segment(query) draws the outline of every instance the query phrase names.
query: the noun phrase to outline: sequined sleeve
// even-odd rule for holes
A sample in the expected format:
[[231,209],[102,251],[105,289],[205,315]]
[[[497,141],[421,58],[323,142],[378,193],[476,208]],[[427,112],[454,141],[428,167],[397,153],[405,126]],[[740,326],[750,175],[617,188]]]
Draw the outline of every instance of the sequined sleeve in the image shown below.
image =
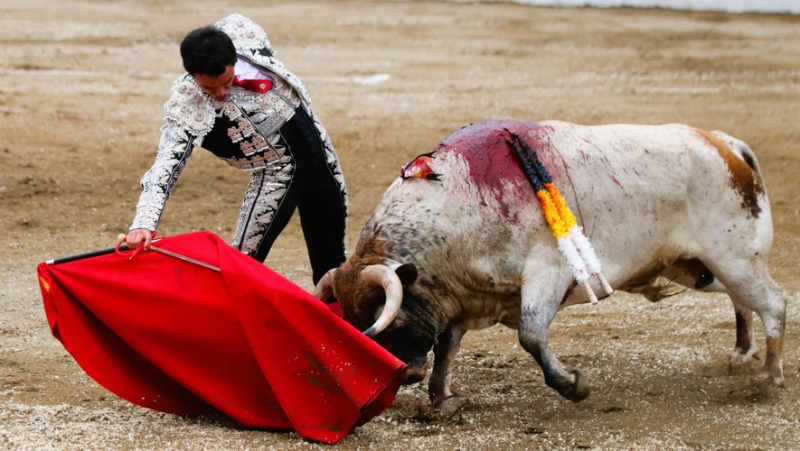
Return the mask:
[[142,192],[136,208],[136,214],[130,230],[139,229],[156,230],[157,225],[168,197],[195,145],[199,145],[197,139],[175,121],[168,119],[161,131],[161,137],[157,154],[154,164],[143,176],[141,180]]

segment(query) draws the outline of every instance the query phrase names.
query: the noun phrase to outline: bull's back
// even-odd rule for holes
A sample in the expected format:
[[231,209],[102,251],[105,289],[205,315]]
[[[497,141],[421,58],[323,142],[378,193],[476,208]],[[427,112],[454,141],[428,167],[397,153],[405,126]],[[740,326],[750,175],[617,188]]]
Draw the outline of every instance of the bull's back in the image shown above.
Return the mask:
[[[622,124],[594,126],[583,126],[559,121],[527,122],[489,120],[465,127],[449,136],[436,147],[437,161],[442,161],[445,171],[455,169],[452,159],[457,158],[466,163],[468,174],[456,170],[454,175],[467,178],[480,189],[491,193],[500,208],[500,214],[513,222],[515,212],[537,203],[531,183],[522,168],[515,152],[506,142],[510,133],[522,138],[564,194],[574,205],[579,215],[583,209],[582,204],[599,202],[605,204],[624,202],[637,206],[638,211],[648,211],[654,202],[660,203],[660,209],[686,204],[686,208],[697,208],[686,203],[696,199],[692,195],[698,189],[715,191],[703,195],[713,204],[732,196],[751,216],[759,214],[759,201],[765,192],[754,159],[745,144],[719,132],[711,133],[681,124],[671,124],[655,126]],[[511,205],[514,196],[509,196],[509,187],[519,194],[524,194],[521,204]]]
[[[508,182],[520,187],[526,187],[530,184],[513,149],[507,144],[506,137],[513,133],[522,138],[551,175],[569,186],[587,179],[593,186],[606,181],[620,186],[625,178],[629,184],[639,180],[650,181],[655,172],[662,179],[682,184],[694,173],[692,166],[705,157],[698,147],[703,132],[686,126],[675,124],[656,126],[629,125],[625,124],[593,126],[585,126],[558,121],[526,122],[489,120],[467,126],[450,135],[435,148],[435,156],[441,160],[453,155],[462,158],[468,165],[470,180],[477,185],[489,189],[499,189]],[[446,162],[443,169],[449,170],[452,165]]]
[[486,121],[465,127],[449,136],[436,147],[434,170],[442,170],[445,188],[450,184],[456,187],[453,194],[463,191],[462,182],[466,181],[475,186],[481,197],[479,202],[482,207],[492,209],[512,226],[523,222],[530,229],[532,216],[541,216],[532,182],[523,170],[515,151],[506,141],[512,133],[523,140],[573,207],[579,220],[595,206],[623,201],[646,209],[654,200],[674,206],[686,200],[691,180],[702,169],[704,157],[697,153],[696,137],[690,136],[693,129],[681,125],[653,126],[611,125],[603,126],[585,126],[555,121],[537,122]]

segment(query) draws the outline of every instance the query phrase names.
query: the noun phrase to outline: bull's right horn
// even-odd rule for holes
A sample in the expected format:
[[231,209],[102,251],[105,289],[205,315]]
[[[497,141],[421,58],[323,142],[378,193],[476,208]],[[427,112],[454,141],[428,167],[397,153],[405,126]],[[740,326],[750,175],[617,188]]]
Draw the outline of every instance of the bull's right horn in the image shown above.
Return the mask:
[[332,281],[336,270],[335,268],[326,272],[319,281],[315,287],[313,291],[313,295],[324,302],[328,300],[333,294]]
[[383,311],[380,316],[370,328],[363,332],[365,335],[371,337],[383,331],[395,318],[399,312],[402,302],[402,284],[396,273],[387,267],[382,265],[371,265],[364,268],[361,273],[367,280],[383,287],[386,295],[386,300]]

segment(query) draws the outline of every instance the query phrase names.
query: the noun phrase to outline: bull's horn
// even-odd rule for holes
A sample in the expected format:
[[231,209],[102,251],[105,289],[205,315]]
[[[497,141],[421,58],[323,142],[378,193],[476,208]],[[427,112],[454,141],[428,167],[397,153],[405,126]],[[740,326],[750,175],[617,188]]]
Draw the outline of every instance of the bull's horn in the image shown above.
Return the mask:
[[335,268],[326,272],[319,281],[315,287],[313,291],[313,295],[319,299],[325,301],[330,298],[333,293],[332,282],[336,269]]
[[363,332],[366,336],[373,337],[388,327],[398,314],[402,303],[402,284],[396,273],[387,267],[382,265],[371,265],[366,267],[362,270],[362,274],[367,280],[383,287],[386,295],[386,301],[381,315],[371,327]]

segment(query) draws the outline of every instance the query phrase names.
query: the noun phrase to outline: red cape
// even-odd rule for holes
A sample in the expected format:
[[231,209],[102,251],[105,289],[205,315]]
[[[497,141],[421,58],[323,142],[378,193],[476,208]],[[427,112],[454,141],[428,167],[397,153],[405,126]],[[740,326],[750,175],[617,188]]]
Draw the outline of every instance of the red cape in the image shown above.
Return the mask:
[[195,415],[217,410],[246,426],[297,431],[303,438],[332,444],[341,440],[356,426],[365,423],[391,405],[406,369],[403,363],[329,310],[323,303],[287,279],[224,243],[218,236],[207,231],[161,239],[153,245],[220,267],[221,273],[153,251],[142,251],[132,258],[113,253],[61,263],[38,265],[38,274],[48,321],[53,333],[90,377],[118,396],[140,406],[180,415]]

